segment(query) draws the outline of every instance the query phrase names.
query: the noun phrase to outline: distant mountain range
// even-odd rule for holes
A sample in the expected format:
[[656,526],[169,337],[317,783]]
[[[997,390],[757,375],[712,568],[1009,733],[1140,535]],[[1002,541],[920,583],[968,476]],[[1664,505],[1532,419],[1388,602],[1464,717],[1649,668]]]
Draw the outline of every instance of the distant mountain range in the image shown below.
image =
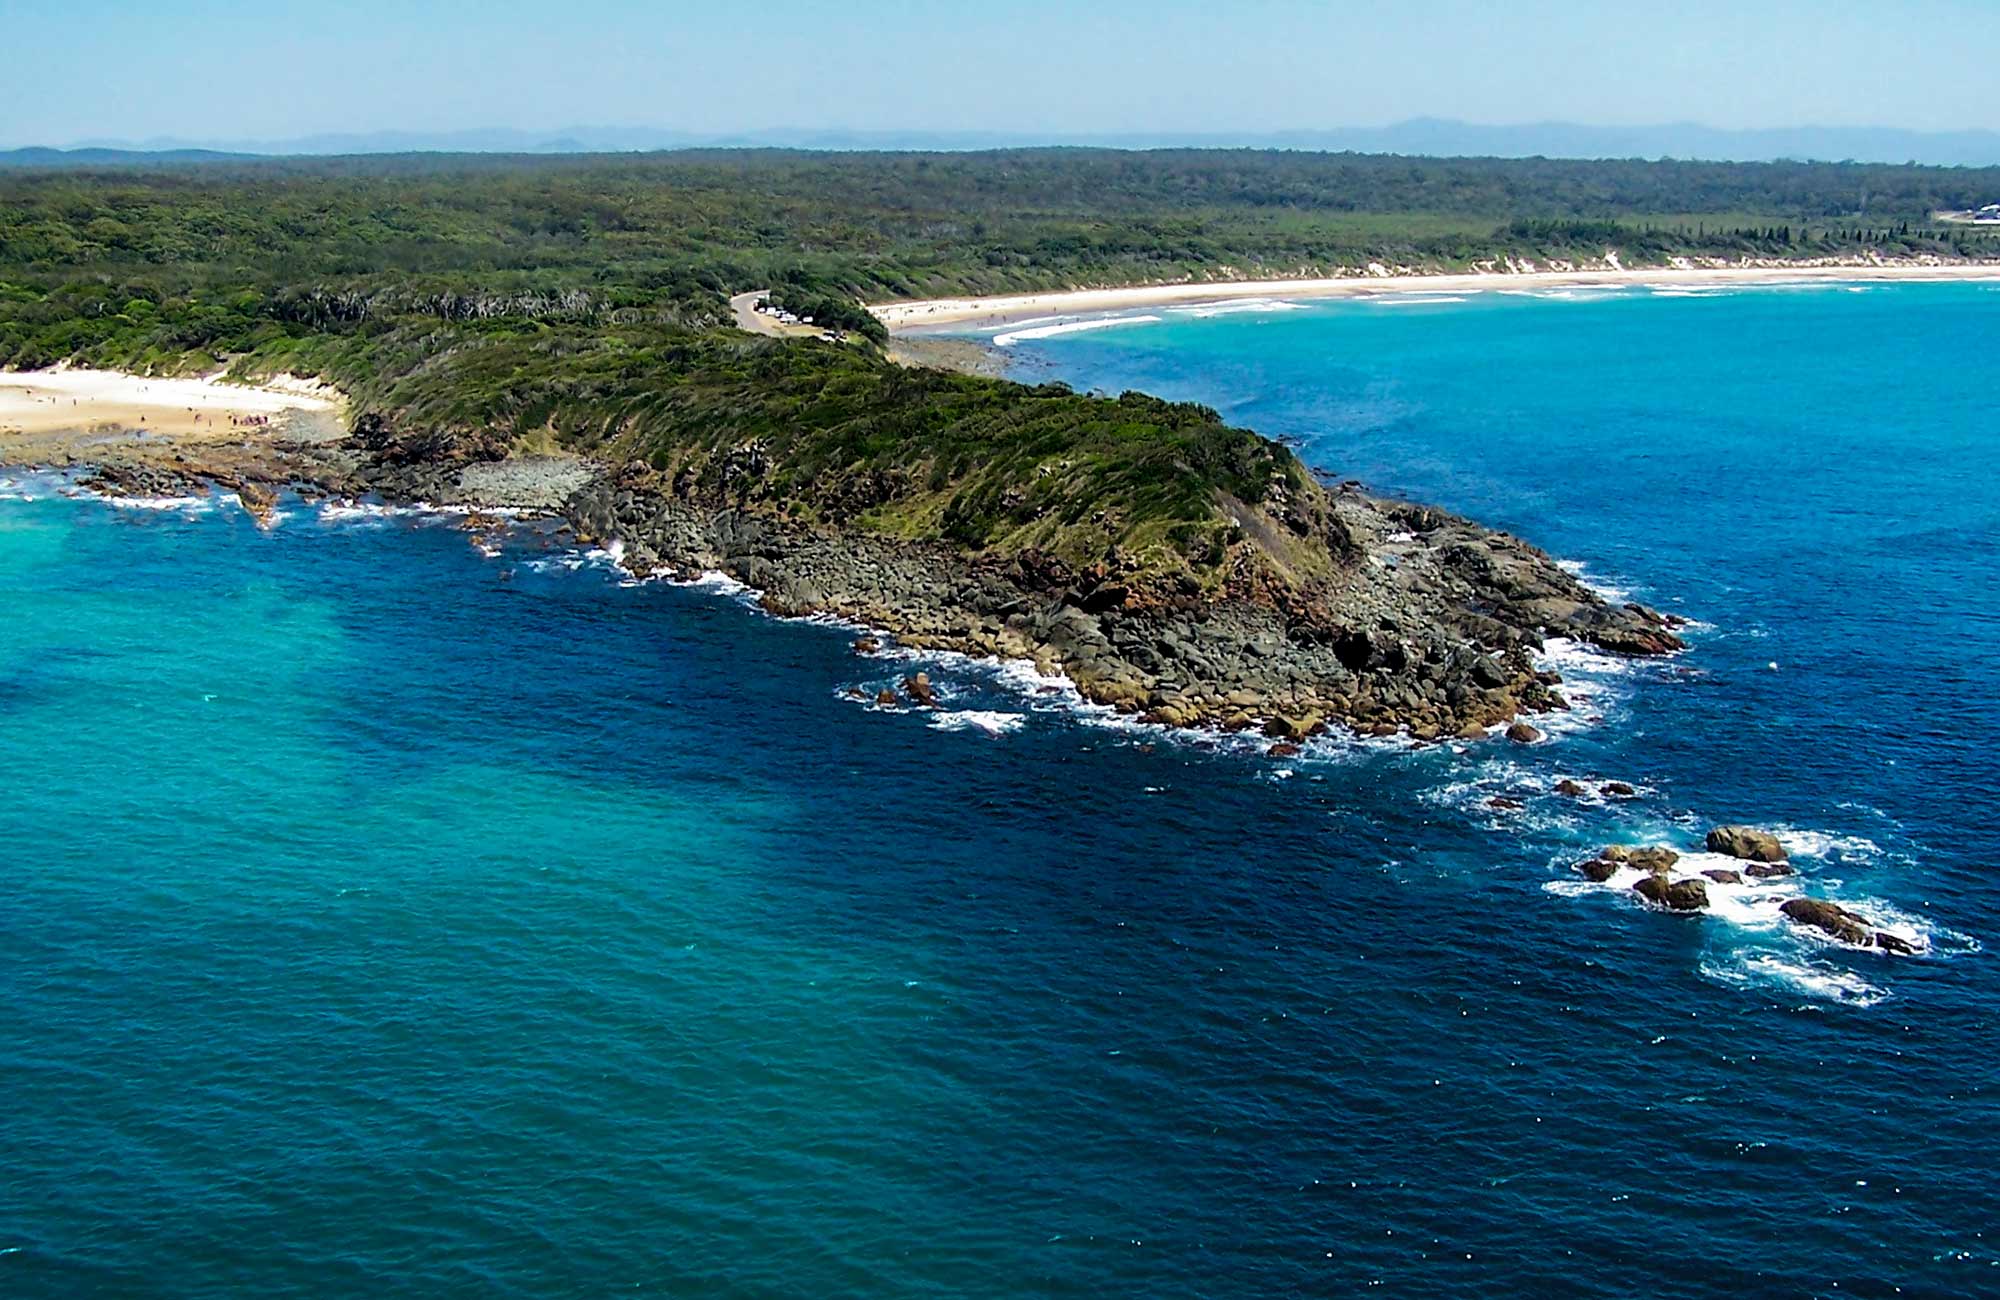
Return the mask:
[[1968,166],[2000,166],[2000,131],[1921,132],[1894,128],[1812,127],[1735,130],[1686,123],[1636,127],[1609,127],[1562,123],[1484,125],[1425,117],[1387,126],[1269,132],[1037,134],[1009,131],[956,132],[783,129],[714,133],[635,127],[573,127],[547,133],[500,128],[450,132],[380,132],[318,135],[284,140],[203,140],[87,141],[72,150],[26,149],[0,153],[0,165],[95,165],[141,161],[187,162],[251,156],[313,156],[426,152],[546,154],[758,147],[834,150],[907,150],[952,151],[1041,146],[1128,148],[1217,147],[1444,156],[1688,159],[1723,161],[1818,160]]

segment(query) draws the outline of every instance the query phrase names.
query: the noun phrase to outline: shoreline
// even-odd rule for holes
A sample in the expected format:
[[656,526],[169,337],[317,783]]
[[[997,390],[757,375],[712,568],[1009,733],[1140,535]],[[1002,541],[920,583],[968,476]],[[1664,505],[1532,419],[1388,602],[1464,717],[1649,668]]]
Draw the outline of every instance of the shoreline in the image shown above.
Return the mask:
[[1611,267],[1588,269],[1405,274],[1360,274],[1334,277],[1191,282],[1061,290],[1024,294],[875,303],[868,307],[894,334],[917,334],[934,329],[1001,326],[1043,316],[1066,317],[1106,311],[1264,299],[1331,299],[1413,293],[1462,293],[1486,290],[1645,287],[1655,285],[1682,288],[1795,283],[2000,281],[2000,263],[1775,262],[1728,266]]

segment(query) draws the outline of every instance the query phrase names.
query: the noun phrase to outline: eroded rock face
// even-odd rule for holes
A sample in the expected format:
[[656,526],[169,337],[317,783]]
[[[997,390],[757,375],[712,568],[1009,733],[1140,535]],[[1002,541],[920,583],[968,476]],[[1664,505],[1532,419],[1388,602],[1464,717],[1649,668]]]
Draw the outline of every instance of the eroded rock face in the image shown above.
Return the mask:
[[1746,860],[1767,863],[1785,862],[1787,854],[1775,835],[1769,832],[1742,825],[1728,825],[1714,828],[1708,832],[1705,841],[1706,848],[1711,852]]

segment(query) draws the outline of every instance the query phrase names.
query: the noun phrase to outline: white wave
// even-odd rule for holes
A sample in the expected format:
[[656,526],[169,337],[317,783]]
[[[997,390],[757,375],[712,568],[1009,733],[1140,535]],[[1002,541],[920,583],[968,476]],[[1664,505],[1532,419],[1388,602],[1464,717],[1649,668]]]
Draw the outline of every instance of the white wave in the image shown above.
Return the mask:
[[1468,301],[1467,296],[1453,295],[1425,296],[1395,296],[1383,295],[1363,300],[1377,305],[1386,306],[1417,306],[1462,303]]
[[1072,321],[1026,329],[1011,330],[995,336],[992,341],[996,347],[1007,347],[1019,342],[1121,326],[1161,322],[1162,317],[1150,313],[1110,318],[1100,318]]
[[929,725],[938,730],[949,731],[977,730],[996,737],[1019,729],[1026,721],[1025,715],[986,710],[953,710],[934,713],[929,717]]
[[1841,836],[1818,831],[1779,827],[1774,832],[1790,857],[1827,858],[1831,857],[1850,858],[1873,857],[1883,852],[1877,843],[1865,837],[1856,835]]
[[215,498],[211,496],[181,496],[165,497],[107,496],[100,499],[117,508],[160,512],[179,511],[186,513],[203,513],[215,509]]
[[1233,300],[1179,307],[1169,309],[1170,315],[1182,315],[1197,318],[1208,318],[1226,315],[1268,313],[1305,310],[1304,304],[1268,299],[1251,299],[1247,300]]
[[994,334],[1046,324],[1064,321],[1071,318],[1058,315],[1050,315],[1005,322],[985,327],[976,332]]
[[1634,598],[1630,589],[1592,572],[1584,562],[1575,560],[1558,560],[1558,566],[1610,604],[1621,605],[1631,602]]
[[1774,954],[1758,954],[1740,957],[1729,963],[1704,963],[1701,968],[1704,976],[1741,987],[1778,987],[1826,1001],[1865,1007],[1877,1005],[1889,997],[1888,992],[1870,983],[1857,972],[1788,958]]

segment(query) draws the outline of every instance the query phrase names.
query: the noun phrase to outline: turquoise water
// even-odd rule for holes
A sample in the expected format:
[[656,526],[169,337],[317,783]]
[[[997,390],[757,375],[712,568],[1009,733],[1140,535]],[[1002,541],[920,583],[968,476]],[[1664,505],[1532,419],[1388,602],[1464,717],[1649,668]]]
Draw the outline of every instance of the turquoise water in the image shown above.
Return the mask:
[[[843,628],[771,620],[725,589],[640,585],[530,529],[488,556],[446,517],[323,511],[294,501],[269,533],[225,506],[120,507],[65,497],[58,481],[0,474],[1,1007],[0,1295],[420,1293],[760,1295],[1286,1294],[1968,1295],[1999,1286],[1991,814],[2000,800],[2000,439],[1990,429],[2000,293],[1942,286],[1398,305],[1342,303],[1138,324],[1017,344],[1022,374],[1202,398],[1326,467],[1518,530],[1603,582],[1699,620],[1688,656],[1643,668],[1559,654],[1584,704],[1547,745],[1416,752],[1332,742],[1287,762],[1132,730],[994,667],[939,660],[944,715],[875,710],[848,700],[906,667],[852,657]],[[1917,961],[1830,950],[1775,922],[1776,895],[1735,895],[1704,919],[1663,916],[1569,878],[1584,847],[1647,835],[1693,846],[1703,825],[1735,817],[1783,827],[1811,893],[1835,897],[1927,943]],[[1634,781],[1646,797],[1619,806],[1550,795],[1557,776]]]

